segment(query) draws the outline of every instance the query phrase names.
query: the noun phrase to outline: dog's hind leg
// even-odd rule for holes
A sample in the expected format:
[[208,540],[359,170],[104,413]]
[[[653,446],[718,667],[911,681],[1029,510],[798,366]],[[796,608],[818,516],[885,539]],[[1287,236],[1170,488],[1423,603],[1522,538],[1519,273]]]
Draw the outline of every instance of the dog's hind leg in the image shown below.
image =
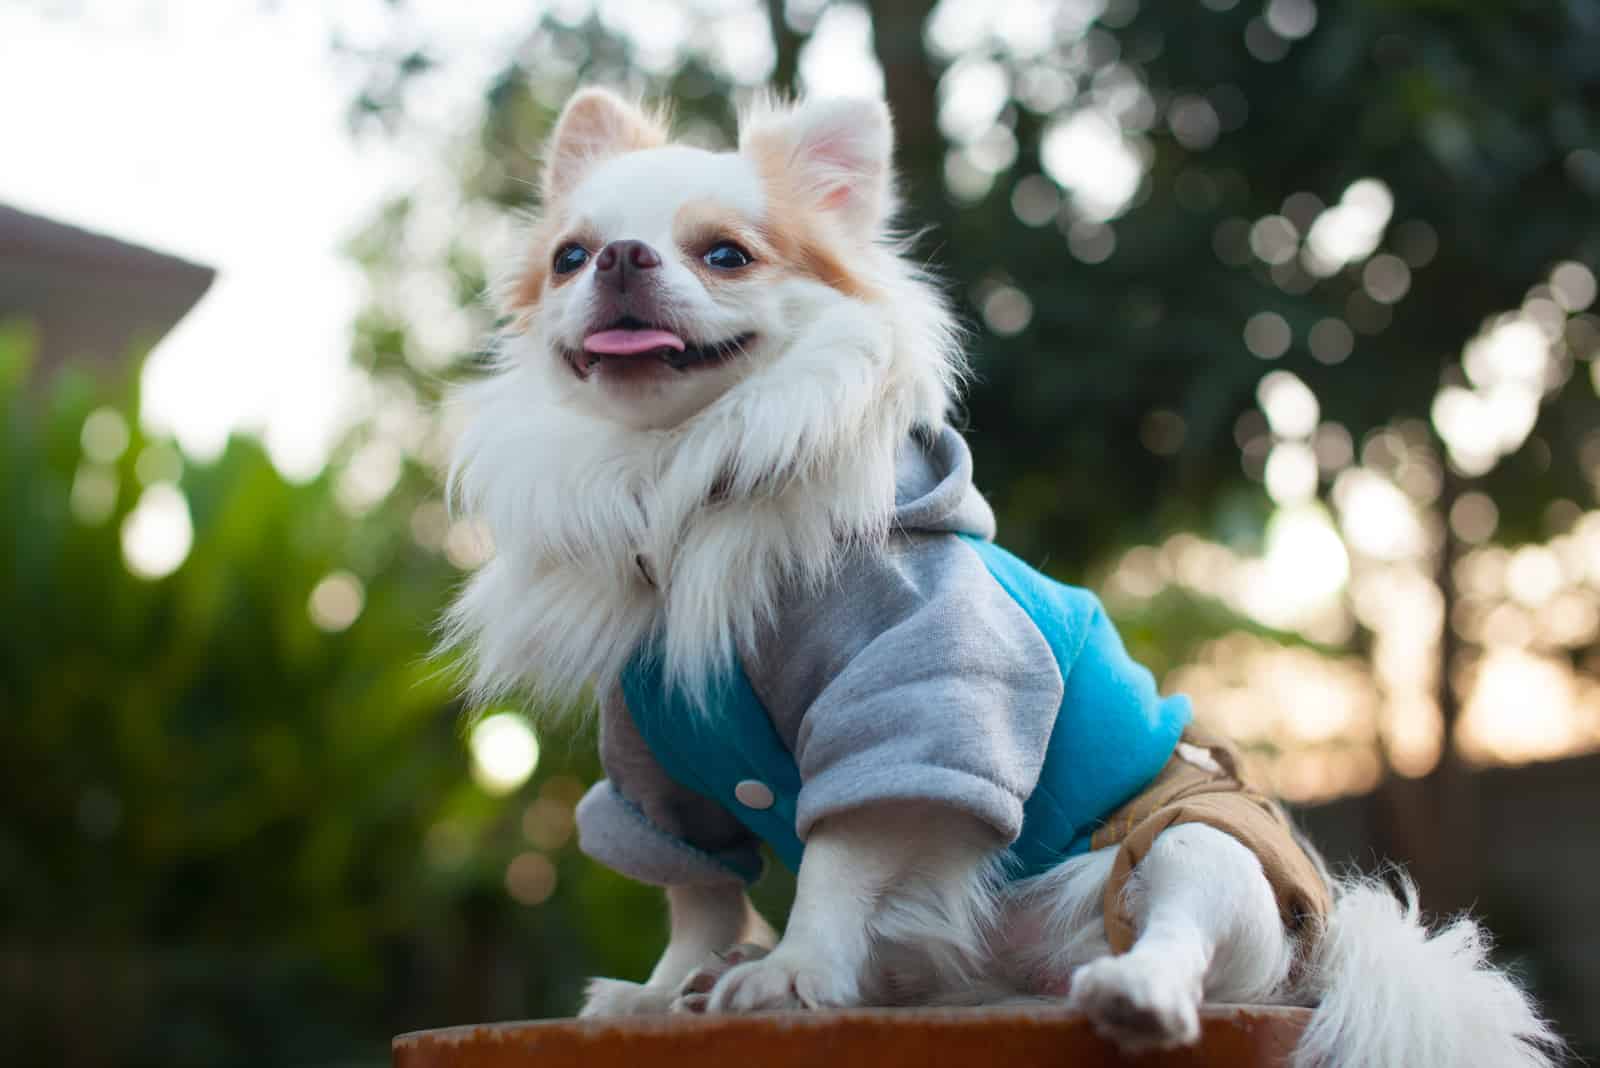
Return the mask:
[[1286,985],[1295,945],[1283,928],[1273,894],[1256,856],[1236,839],[1208,826],[1191,823],[1169,828],[1157,838],[1126,884],[1124,900],[1137,936],[1133,946],[1121,956],[1107,956],[1079,968],[1072,977],[1067,1004],[1088,1016],[1096,1029],[1128,1052],[1194,1043],[1199,1037],[1198,1009],[1203,1000],[1253,1002],[1269,1000]]

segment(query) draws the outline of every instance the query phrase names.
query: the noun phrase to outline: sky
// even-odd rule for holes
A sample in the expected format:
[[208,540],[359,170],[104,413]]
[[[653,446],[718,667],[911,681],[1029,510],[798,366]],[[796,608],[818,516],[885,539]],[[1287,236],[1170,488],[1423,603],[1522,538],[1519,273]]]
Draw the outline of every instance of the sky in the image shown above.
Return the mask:
[[[211,292],[153,352],[145,368],[142,418],[151,431],[172,433],[188,455],[203,460],[218,454],[232,431],[258,432],[279,469],[291,477],[311,477],[361,402],[360,380],[349,364],[350,324],[364,301],[363,278],[340,250],[390,195],[418,187],[450,141],[477,127],[485,89],[542,10],[573,20],[592,10],[628,31],[640,48],[654,38],[664,63],[685,44],[669,9],[645,0],[409,0],[400,19],[384,0],[340,0],[293,4],[260,0],[23,0],[0,6],[0,203],[194,260],[219,271]],[[418,45],[447,60],[407,94],[407,132],[402,138],[353,137],[345,120],[363,70],[333,52],[335,36],[356,49]],[[802,77],[836,92],[881,92],[864,15],[848,5],[824,16],[804,59]],[[758,79],[771,60],[764,18],[749,0],[697,0],[719,14],[713,54],[740,81]]]
[[[219,277],[210,293],[152,354],[144,373],[144,421],[154,430],[174,433],[185,452],[202,459],[217,454],[232,430],[258,431],[285,474],[303,477],[316,473],[358,394],[348,359],[349,326],[363,299],[362,278],[341,254],[341,244],[367,221],[386,195],[415,185],[428,157],[418,146],[351,137],[344,120],[359,71],[340,66],[329,45],[335,30],[357,45],[377,43],[393,30],[381,0],[269,5],[250,0],[93,0],[75,5],[47,2],[0,5],[0,202],[213,266]],[[416,0],[408,28],[457,57],[418,103],[424,129],[471,129],[484,80],[529,18],[528,5],[497,1],[455,6],[446,0]]]

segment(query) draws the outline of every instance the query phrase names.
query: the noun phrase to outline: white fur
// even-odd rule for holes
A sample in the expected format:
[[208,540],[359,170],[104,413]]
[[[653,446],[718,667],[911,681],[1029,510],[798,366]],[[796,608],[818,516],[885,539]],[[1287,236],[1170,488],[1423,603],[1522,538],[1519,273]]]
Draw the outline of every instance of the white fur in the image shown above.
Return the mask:
[[900,950],[893,962],[904,968],[914,960],[927,972],[947,980],[963,973],[976,979],[993,919],[993,870],[985,862],[996,850],[993,831],[971,816],[931,813],[922,805],[884,805],[825,820],[812,830],[800,868],[795,901],[783,938],[768,957],[731,969],[713,989],[707,1010],[714,1012],[855,1005],[883,1000],[895,977],[885,973],[884,949]]
[[675,1010],[684,997],[684,984],[700,970],[717,963],[719,955],[735,944],[744,943],[770,948],[778,939],[754,908],[738,884],[729,884],[669,888],[666,893],[671,923],[670,941],[648,980],[642,984],[610,979],[593,979],[587,988],[581,1016],[651,1015]]
[[1199,1036],[1198,1010],[1203,1000],[1267,1003],[1285,985],[1294,950],[1279,921],[1276,904],[1256,858],[1238,841],[1211,827],[1190,823],[1170,829],[1158,837],[1129,880],[1123,896],[1139,933],[1136,943],[1125,955],[1101,957],[1074,972],[1068,1005],[1086,1013],[1099,1030],[1131,1050],[1193,1043]]
[[735,153],[719,153],[685,145],[669,145],[658,148],[630,153],[599,163],[580,181],[570,196],[574,215],[588,220],[605,234],[625,235],[646,241],[659,249],[671,246],[671,220],[678,206],[687,201],[704,200],[720,203],[744,215],[759,217],[765,209],[765,195],[760,177],[747,159]]
[[1310,995],[1319,1005],[1294,1058],[1295,1068],[1337,1068],[1360,1065],[1403,1065],[1424,1068],[1545,1068],[1556,1064],[1564,1045],[1516,982],[1488,961],[1489,936],[1473,920],[1462,915],[1431,931],[1422,921],[1414,886],[1402,879],[1403,902],[1376,880],[1355,879],[1337,884],[1335,909],[1310,977]]
[[[713,300],[685,268],[668,279],[683,326],[698,338],[754,329],[761,339],[750,352],[711,374],[722,391],[683,422],[661,429],[614,416],[617,404],[658,405],[662,398],[597,398],[593,382],[579,381],[553,352],[582,331],[583,280],[564,286],[525,324],[501,339],[491,376],[461,391],[470,413],[452,464],[452,497],[487,524],[496,554],[469,582],[447,616],[447,641],[471,651],[475,693],[487,699],[519,688],[562,701],[613,685],[629,655],[652,631],[660,635],[667,679],[691,692],[731,664],[736,648],[751,641],[785,584],[821,584],[850,545],[883,538],[893,509],[895,451],[915,424],[936,425],[946,417],[962,367],[951,317],[939,293],[882,231],[858,236],[842,255],[875,298],[857,299],[800,275]],[[748,160],[685,149],[659,149],[607,161],[576,186],[576,204],[613,196],[633,201],[613,217],[594,207],[593,216],[653,235],[680,203],[714,190],[730,204],[748,199]],[[797,136],[808,128],[804,110],[752,118],[751,138]],[[643,198],[638,167],[645,156],[662,161],[683,183]],[[824,118],[838,124],[840,107],[830,103]],[[856,111],[859,122],[875,122],[871,109]],[[606,241],[636,236],[616,229]],[[680,177],[703,170],[696,183]]]
[[1081,966],[1110,953],[1103,918],[1103,894],[1117,851],[1104,849],[1067,859],[1047,871],[1008,887],[1003,901],[1004,921],[993,955],[993,968],[1011,990],[1065,994],[1067,979]]

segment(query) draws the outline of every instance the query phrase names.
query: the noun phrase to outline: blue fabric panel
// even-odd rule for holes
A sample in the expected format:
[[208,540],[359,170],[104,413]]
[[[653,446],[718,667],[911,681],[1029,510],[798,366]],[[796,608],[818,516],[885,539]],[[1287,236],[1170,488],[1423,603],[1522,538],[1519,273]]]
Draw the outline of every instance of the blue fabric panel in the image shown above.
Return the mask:
[[1089,591],[1055,582],[994,543],[966,536],[992,574],[1034,621],[1050,646],[1065,681],[1063,699],[1048,746],[1040,782],[1024,806],[1024,830],[1012,848],[1017,878],[1047,870],[1064,858],[1087,851],[1092,834],[1110,813],[1140,792],[1165,766],[1193,712],[1186,696],[1160,697],[1150,671],[1132,660],[1097,598]]
[[[644,650],[635,654],[621,676],[624,697],[637,728],[664,771],[681,784],[721,804],[759,838],[771,846],[781,863],[797,872],[803,848],[796,832],[796,803],[802,783],[794,758],[777,734],[767,713],[740,666],[710,685],[704,708],[665,682],[659,658]],[[765,783],[775,794],[774,804],[766,810],[751,809],[738,801],[733,788],[747,778]]]

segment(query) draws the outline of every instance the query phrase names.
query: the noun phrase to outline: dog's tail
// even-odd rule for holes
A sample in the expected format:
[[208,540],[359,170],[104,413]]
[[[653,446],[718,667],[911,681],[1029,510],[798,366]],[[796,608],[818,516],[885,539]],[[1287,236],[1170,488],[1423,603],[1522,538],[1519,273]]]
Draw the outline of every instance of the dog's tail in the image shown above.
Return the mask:
[[1399,898],[1377,878],[1334,882],[1335,907],[1307,971],[1308,996],[1317,1007],[1291,1062],[1297,1068],[1552,1068],[1566,1047],[1514,979],[1488,961],[1489,937],[1473,919],[1462,916],[1431,930],[1422,921],[1415,886],[1401,875]]

